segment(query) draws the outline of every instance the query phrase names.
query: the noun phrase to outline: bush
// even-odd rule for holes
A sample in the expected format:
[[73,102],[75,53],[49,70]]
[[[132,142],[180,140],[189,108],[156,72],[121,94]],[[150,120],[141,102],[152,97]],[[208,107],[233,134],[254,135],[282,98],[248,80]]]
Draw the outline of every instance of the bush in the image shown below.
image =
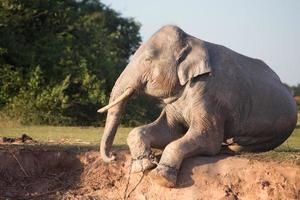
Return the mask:
[[[137,48],[141,40],[139,33],[140,25],[131,18],[123,18],[116,12],[96,0],[56,0],[2,0],[0,6],[0,112],[10,118],[19,120],[23,124],[81,125],[104,125],[104,115],[97,114],[96,110],[106,104],[114,82],[126,65],[129,57]],[[129,104],[130,112],[124,116],[122,123],[126,125],[132,125],[151,120],[157,113],[158,108],[154,109],[148,109],[144,107],[147,100],[141,98]]]

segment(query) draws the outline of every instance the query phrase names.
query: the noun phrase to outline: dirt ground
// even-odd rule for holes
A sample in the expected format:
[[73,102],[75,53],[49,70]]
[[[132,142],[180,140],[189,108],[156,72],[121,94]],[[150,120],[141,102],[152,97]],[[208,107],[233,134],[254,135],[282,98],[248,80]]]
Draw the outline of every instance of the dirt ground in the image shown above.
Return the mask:
[[232,200],[241,199],[300,199],[300,169],[299,165],[289,163],[270,161],[262,161],[239,156],[231,156],[221,155],[213,157],[195,157],[185,160],[179,174],[178,187],[172,189],[161,187],[151,180],[147,174],[131,174],[128,182],[130,167],[130,156],[128,150],[116,150],[117,158],[117,162],[110,164],[102,163],[98,151],[90,151],[79,153],[73,153],[62,150],[36,149],[20,149],[8,148],[10,149],[0,151],[0,199],[86,199],[90,200],[97,199],[128,199],[147,200],[151,199],[158,200],[181,199],[179,200],[214,199],[228,199]]

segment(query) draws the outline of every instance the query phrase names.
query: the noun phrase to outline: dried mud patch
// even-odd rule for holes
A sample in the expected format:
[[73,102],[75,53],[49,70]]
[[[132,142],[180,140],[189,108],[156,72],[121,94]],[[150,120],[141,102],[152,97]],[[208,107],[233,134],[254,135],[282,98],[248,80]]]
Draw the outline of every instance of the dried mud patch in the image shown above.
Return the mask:
[[97,151],[91,151],[80,153],[72,153],[61,150],[47,150],[37,149],[33,150],[25,149],[18,150],[8,150],[0,152],[0,197],[10,199],[124,199],[126,189],[126,197],[129,199],[136,199],[140,200],[147,199],[264,199],[300,199],[300,168],[296,164],[271,161],[262,161],[240,156],[226,156],[222,155],[213,157],[196,157],[190,158],[184,161],[178,179],[178,187],[172,189],[161,187],[152,181],[147,174],[131,174],[129,180],[130,162],[130,156],[128,150],[117,150],[117,161],[110,164],[103,163]]

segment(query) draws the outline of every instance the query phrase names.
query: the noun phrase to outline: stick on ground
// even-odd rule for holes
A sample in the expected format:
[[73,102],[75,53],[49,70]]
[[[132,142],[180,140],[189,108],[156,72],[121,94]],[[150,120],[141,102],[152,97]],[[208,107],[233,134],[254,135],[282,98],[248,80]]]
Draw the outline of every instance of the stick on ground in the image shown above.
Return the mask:
[[21,171],[22,170],[26,177],[29,177],[28,173],[26,172],[22,165],[13,152],[9,152],[11,153],[13,157],[17,162],[20,167]]

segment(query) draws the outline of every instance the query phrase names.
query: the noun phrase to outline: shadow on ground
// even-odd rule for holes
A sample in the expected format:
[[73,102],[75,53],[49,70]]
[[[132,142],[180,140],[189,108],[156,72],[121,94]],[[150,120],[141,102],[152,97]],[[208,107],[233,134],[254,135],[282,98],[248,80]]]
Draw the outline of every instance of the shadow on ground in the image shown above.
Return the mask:
[[76,187],[80,181],[80,176],[83,170],[82,164],[77,157],[75,153],[61,151],[47,150],[41,150],[37,151],[28,149],[15,150],[14,148],[9,150],[0,152],[0,191],[1,197],[15,199],[33,198],[43,199],[55,192],[62,193],[67,190]]
[[[101,160],[98,152],[99,146],[93,145],[49,144],[0,144],[0,199],[45,199],[70,196],[69,191],[73,191],[71,195],[73,197],[78,188],[82,188],[87,182],[89,186],[95,189],[104,185],[112,185],[111,180],[106,178],[95,178],[99,173],[102,177],[105,175],[109,176],[111,172]],[[113,151],[119,151],[127,147],[123,146],[114,147]],[[124,155],[118,155],[119,162],[124,162]]]

